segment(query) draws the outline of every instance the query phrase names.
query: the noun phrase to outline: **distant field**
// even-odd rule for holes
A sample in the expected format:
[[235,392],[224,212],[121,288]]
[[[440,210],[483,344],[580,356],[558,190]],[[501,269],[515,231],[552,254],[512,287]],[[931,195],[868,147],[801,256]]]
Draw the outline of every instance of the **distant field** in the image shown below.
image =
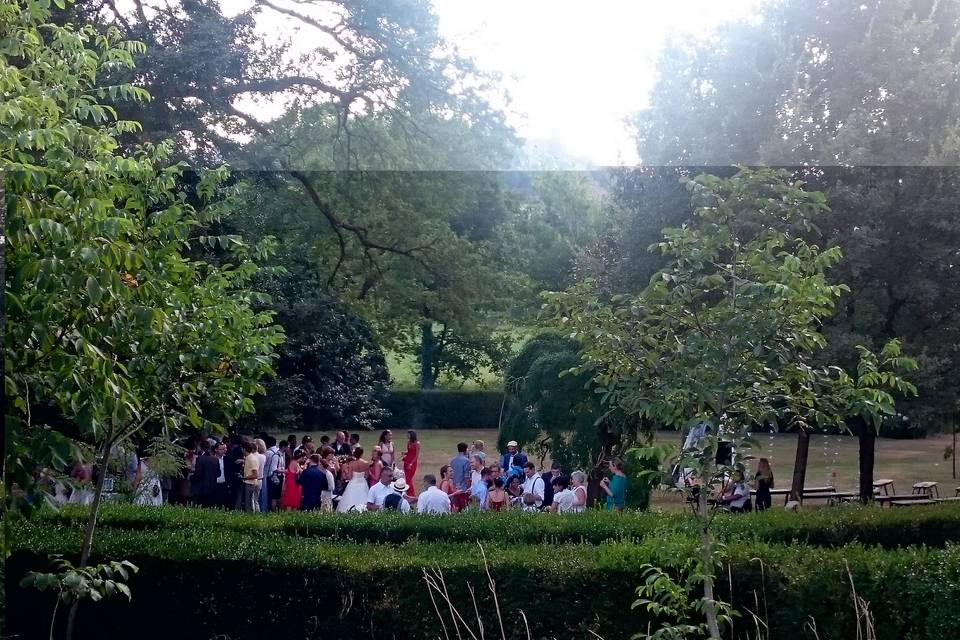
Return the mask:
[[[909,492],[915,482],[929,480],[939,482],[941,494],[952,496],[960,481],[951,479],[951,462],[943,459],[944,448],[951,443],[949,434],[918,440],[877,439],[875,477],[893,478],[897,493]],[[835,485],[841,490],[856,491],[858,480],[857,438],[847,436],[834,436],[812,435],[807,478],[808,486],[825,485],[835,476]],[[438,473],[441,466],[448,463],[456,452],[456,444],[461,441],[471,443],[477,439],[485,440],[487,451],[494,451],[497,438],[496,430],[486,429],[466,430],[425,430],[418,433],[422,446],[421,459],[417,482],[418,486],[424,473]],[[792,476],[796,442],[796,436],[790,433],[760,436],[760,449],[751,453],[755,457],[766,457],[770,459],[778,487],[788,487]],[[368,450],[376,443],[379,432],[362,432],[361,445]],[[677,498],[667,495],[655,495],[653,504],[666,507],[676,506]],[[406,448],[406,433],[394,430],[398,451]],[[675,432],[658,432],[657,441],[677,441],[678,437]],[[317,441],[322,432],[312,432]]]
[[[399,388],[416,388],[418,384],[419,370],[415,357],[388,350],[385,355],[390,376],[394,387]],[[490,389],[495,388],[502,384],[501,374],[492,371],[486,367],[481,367],[480,372],[480,380],[467,380],[461,386],[459,381],[441,379],[438,384],[444,388],[479,389]],[[537,330],[533,327],[519,326],[498,330],[499,334],[510,334],[512,339],[515,353],[521,348],[527,337]]]

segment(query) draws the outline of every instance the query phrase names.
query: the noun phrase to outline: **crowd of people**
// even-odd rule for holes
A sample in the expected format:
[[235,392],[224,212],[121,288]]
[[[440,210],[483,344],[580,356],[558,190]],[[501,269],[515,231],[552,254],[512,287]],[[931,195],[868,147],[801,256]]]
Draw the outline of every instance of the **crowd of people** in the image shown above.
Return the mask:
[[[367,512],[383,510],[426,513],[453,513],[466,510],[495,511],[518,509],[529,511],[582,512],[587,506],[586,475],[580,470],[566,475],[558,464],[541,473],[512,440],[504,453],[495,459],[488,459],[483,442],[459,443],[452,459],[435,473],[423,474],[418,488],[415,483],[420,460],[420,442],[415,431],[407,431],[406,448],[399,451],[390,430],[383,431],[368,455],[360,443],[360,435],[337,432],[332,441],[324,435],[317,444],[309,434],[278,441],[264,433],[258,439],[235,435],[230,442],[216,442],[211,438],[200,438],[188,453],[188,473],[176,483],[180,500],[207,507],[215,506],[257,512],[302,510],[306,511]],[[626,480],[621,459],[610,460],[611,477],[600,484],[610,509],[622,511],[625,505]]]
[[[499,456],[488,456],[483,441],[460,443],[449,463],[415,481],[420,464],[421,445],[415,430],[408,431],[406,446],[398,450],[391,430],[384,430],[367,456],[357,433],[337,432],[332,440],[324,434],[316,443],[310,434],[278,440],[264,433],[254,438],[237,434],[220,440],[210,436],[199,436],[180,442],[186,448],[184,471],[176,478],[164,478],[151,467],[151,460],[118,447],[113,453],[115,470],[104,487],[108,499],[121,491],[117,485],[124,485],[136,504],[159,506],[166,502],[258,512],[305,510],[346,512],[390,510],[425,513],[453,513],[469,510],[498,512],[511,509],[573,513],[585,511],[588,503],[585,472],[577,470],[567,474],[557,462],[540,472],[512,440]],[[760,457],[757,470],[749,482],[744,471],[736,468],[711,500],[735,513],[770,508],[774,479],[769,460]],[[53,491],[56,502],[90,504],[97,468],[90,464],[76,464],[69,470],[70,484],[56,483]],[[624,511],[628,481],[621,458],[612,458],[608,463],[609,474],[598,485],[608,510]],[[688,469],[682,474],[685,485],[698,484]],[[755,489],[755,501],[751,500],[751,488]],[[696,491],[689,498],[696,501]]]

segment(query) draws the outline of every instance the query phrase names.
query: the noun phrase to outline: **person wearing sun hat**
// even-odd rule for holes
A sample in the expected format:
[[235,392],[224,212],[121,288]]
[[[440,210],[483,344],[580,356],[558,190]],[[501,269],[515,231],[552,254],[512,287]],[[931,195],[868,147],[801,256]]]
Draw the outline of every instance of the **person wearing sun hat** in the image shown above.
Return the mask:
[[408,514],[411,510],[410,500],[407,494],[409,487],[402,476],[391,483],[391,488],[393,493],[384,497],[382,509],[388,511],[393,510]]
[[527,462],[527,456],[519,450],[518,443],[514,440],[507,442],[507,451],[501,456],[501,468],[509,475],[512,468],[517,467],[522,469]]

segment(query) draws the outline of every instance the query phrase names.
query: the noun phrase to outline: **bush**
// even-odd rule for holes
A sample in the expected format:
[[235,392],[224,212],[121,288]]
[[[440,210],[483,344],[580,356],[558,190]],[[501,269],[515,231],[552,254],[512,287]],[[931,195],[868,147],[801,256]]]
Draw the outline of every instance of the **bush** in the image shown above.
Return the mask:
[[[449,517],[413,517],[396,514],[351,514],[285,513],[262,515],[168,506],[161,509],[105,504],[102,510],[101,525],[117,530],[153,530],[174,531],[193,528],[243,532],[260,535],[282,535],[331,541],[401,544],[409,541],[471,543],[482,541],[522,544],[559,543],[599,544],[613,540],[639,542],[646,538],[662,538],[678,534],[693,535],[697,527],[693,517],[685,513],[627,513],[620,515],[600,510],[577,515],[542,514],[536,516],[514,511],[503,513],[464,513]],[[853,542],[890,549],[922,543],[937,548],[951,542],[960,543],[960,504],[904,509],[890,509],[851,507],[795,513],[779,510],[743,515],[723,515],[714,520],[717,537],[728,542],[753,541],[782,544],[799,543],[816,546],[839,547]],[[78,528],[86,521],[86,511],[79,507],[69,507],[57,512],[46,512],[38,517],[43,521]]]
[[[419,639],[441,635],[422,576],[425,567],[441,568],[448,588],[465,616],[473,617],[467,584],[473,585],[487,627],[496,624],[477,545],[448,542],[425,543],[414,539],[400,546],[330,542],[261,532],[247,533],[202,522],[167,531],[101,528],[94,560],[125,558],[142,569],[132,580],[133,603],[105,602],[81,607],[77,637],[126,638],[135,629],[138,639],[231,637],[235,640],[261,637],[265,628],[282,628],[294,637],[330,638],[370,636]],[[855,638],[855,613],[849,603],[848,565],[859,594],[871,603],[880,640],[943,640],[956,631],[955,602],[960,596],[960,546],[888,550],[852,545],[831,549],[802,545],[786,546],[752,542],[731,544],[724,548],[731,582],[721,581],[719,597],[728,598],[732,590],[735,605],[768,610],[769,638],[799,637],[812,615],[821,637]],[[534,638],[585,638],[590,630],[607,639],[625,638],[647,626],[644,611],[629,613],[644,562],[674,570],[697,549],[692,535],[652,537],[637,543],[573,544],[510,544],[495,541],[484,544],[510,638],[525,637],[519,611],[524,611]],[[46,568],[48,554],[73,555],[80,546],[82,528],[44,519],[12,524],[13,554],[7,562],[8,631],[26,639],[45,637],[52,606],[51,596],[15,587],[26,570]]]
[[500,391],[399,390],[393,390],[388,393],[385,405],[392,415],[383,422],[389,429],[420,429],[497,428],[504,394]]

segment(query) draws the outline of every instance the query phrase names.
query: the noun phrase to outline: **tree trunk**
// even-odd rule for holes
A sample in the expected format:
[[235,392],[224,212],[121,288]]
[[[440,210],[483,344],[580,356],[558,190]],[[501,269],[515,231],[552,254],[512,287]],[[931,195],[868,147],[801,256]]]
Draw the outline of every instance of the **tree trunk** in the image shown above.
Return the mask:
[[712,541],[709,529],[710,515],[707,500],[709,495],[705,484],[701,489],[698,502],[698,515],[701,521],[701,531],[700,536],[703,568],[702,566],[704,594],[704,612],[707,622],[709,637],[713,640],[720,640],[720,635],[714,599],[713,565],[712,550]]
[[798,424],[798,435],[793,476],[789,499],[799,502],[802,502],[802,494],[805,483],[805,478],[807,466],[810,440],[810,433],[805,424]]
[[875,453],[876,429],[865,420],[859,420],[859,462],[860,484],[859,490],[861,503],[868,504],[874,499],[873,488]]
[[421,330],[422,334],[420,352],[421,376],[421,389],[431,389],[435,388],[436,380],[434,370],[434,355],[436,347],[436,340],[433,331],[433,326],[431,322],[425,322],[421,324]]
[[[78,568],[83,568],[87,566],[91,554],[94,534],[100,506],[102,501],[103,489],[108,470],[112,446],[112,441],[108,440],[105,444],[102,454],[102,460],[98,477],[85,531]],[[73,639],[76,616],[80,600],[72,602],[68,615],[65,639],[69,640]]]

